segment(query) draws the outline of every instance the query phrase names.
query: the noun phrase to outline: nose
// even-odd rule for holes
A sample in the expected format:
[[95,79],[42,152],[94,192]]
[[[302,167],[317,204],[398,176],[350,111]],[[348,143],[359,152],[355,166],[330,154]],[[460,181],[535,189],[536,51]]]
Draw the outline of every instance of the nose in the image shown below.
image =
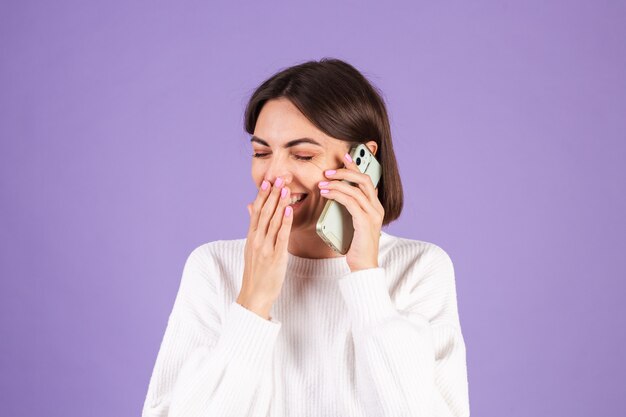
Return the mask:
[[273,185],[278,177],[283,178],[283,184],[286,185],[290,184],[292,180],[292,174],[288,166],[288,163],[280,158],[273,158],[266,171],[264,177],[264,179],[271,183]]

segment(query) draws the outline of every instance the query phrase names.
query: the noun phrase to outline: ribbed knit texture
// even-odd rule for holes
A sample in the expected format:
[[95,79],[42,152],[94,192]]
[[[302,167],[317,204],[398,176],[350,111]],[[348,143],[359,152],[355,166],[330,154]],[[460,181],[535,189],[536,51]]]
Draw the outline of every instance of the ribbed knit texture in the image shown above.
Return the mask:
[[201,245],[189,255],[153,370],[143,408],[142,417],[237,417],[241,416],[302,417],[394,416],[429,417],[470,416],[465,345],[459,322],[453,264],[445,251],[433,243],[396,237],[382,231],[379,247],[379,267],[351,273],[344,257],[321,259],[302,258],[289,254],[286,275],[282,290],[267,320],[236,303],[243,277],[245,239],[215,241]]

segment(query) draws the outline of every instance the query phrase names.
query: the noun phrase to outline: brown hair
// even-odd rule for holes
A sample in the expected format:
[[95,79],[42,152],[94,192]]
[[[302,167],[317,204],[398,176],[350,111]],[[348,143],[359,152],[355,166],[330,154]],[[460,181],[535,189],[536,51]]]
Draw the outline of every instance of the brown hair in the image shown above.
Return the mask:
[[378,197],[385,211],[383,225],[389,224],[400,216],[403,205],[403,191],[392,143],[391,132],[386,107],[379,90],[351,65],[338,59],[323,58],[319,61],[309,61],[281,70],[262,83],[253,93],[246,107],[244,119],[244,128],[249,134],[253,134],[258,117],[264,104],[269,100],[283,97],[290,100],[312,124],[329,136],[344,141],[354,143],[364,143],[373,139],[378,145],[376,156],[382,167],[382,176],[378,185]]

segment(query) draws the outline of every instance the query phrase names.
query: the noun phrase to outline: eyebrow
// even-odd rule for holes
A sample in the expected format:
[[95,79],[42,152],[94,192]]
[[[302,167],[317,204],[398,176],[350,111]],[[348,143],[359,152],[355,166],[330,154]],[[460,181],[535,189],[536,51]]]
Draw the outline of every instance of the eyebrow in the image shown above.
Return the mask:
[[[284,146],[284,148],[287,148],[295,146],[302,143],[307,143],[323,147],[321,144],[313,139],[304,137],[306,138],[301,138],[289,141]],[[264,140],[258,137],[253,135],[250,141],[253,142],[257,142],[265,146],[270,147],[270,145]]]

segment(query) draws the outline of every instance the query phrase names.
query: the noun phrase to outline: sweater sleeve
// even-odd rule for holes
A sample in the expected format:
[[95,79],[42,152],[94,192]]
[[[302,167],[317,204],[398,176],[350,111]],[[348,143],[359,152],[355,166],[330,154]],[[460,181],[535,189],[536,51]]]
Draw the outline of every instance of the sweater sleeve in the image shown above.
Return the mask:
[[179,289],[169,318],[152,373],[143,407],[142,417],[217,416],[265,416],[269,408],[272,391],[270,366],[274,345],[281,326],[280,322],[265,319],[250,311],[234,301],[224,308],[220,307],[218,291],[220,277],[210,255],[205,252],[208,248],[201,246],[191,253],[185,264]]
[[457,417],[469,417],[469,403],[465,347],[458,316],[453,264],[446,252],[434,244],[429,253],[426,267],[411,269],[413,276],[404,280],[407,293],[403,298],[403,308],[398,310],[391,301],[384,268],[373,268],[350,273],[339,281],[340,290],[345,301],[351,318],[355,357],[355,371],[356,389],[368,416]]

